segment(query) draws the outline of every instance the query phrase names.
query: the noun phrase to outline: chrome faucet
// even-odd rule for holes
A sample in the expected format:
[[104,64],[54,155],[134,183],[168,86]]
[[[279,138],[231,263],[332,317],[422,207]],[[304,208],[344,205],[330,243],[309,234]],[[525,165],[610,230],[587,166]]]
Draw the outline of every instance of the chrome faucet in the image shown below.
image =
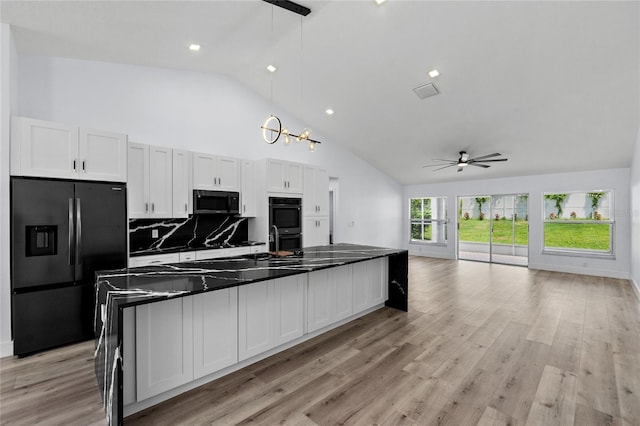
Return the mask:
[[278,229],[276,225],[272,225],[275,241],[275,254],[278,255],[279,251],[279,233]]

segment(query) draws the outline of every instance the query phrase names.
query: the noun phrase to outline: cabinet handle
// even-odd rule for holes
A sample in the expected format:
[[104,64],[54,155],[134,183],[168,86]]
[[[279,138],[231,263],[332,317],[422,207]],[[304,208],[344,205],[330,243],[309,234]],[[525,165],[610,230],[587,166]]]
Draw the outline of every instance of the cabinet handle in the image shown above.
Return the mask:
[[73,172],[77,172],[76,167],[76,161],[74,158],[73,163]]
[[247,212],[246,211],[246,205],[243,204],[243,213]]
[[148,212],[149,210],[149,206],[148,202],[145,202],[145,212]]
[[82,169],[85,174],[86,172],[86,168],[85,164],[86,162],[84,159],[82,162]]
[[184,208],[185,214],[188,210],[188,208],[187,203],[185,203]]
[[154,208],[154,204],[152,201],[151,206],[151,212],[154,213],[155,207]]

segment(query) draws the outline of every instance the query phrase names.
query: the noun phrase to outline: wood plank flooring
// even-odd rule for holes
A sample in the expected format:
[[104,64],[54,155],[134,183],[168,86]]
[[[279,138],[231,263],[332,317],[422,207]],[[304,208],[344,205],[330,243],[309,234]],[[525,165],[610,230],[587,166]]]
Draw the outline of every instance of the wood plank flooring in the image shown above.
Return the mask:
[[[628,281],[532,270],[511,266],[410,257],[410,311],[405,313],[385,308],[237,372],[125,419],[127,425],[172,425],[176,424],[347,425],[640,425],[640,305]],[[61,424],[104,424],[102,405],[93,372],[92,342],[55,350],[23,359],[7,358],[0,360],[0,425]]]

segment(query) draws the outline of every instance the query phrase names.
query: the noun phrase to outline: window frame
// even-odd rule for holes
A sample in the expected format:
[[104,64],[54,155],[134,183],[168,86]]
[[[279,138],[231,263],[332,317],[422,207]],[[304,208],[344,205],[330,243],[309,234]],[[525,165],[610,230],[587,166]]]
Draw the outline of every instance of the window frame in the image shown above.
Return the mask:
[[[409,210],[408,214],[409,218],[409,244],[422,244],[434,246],[448,246],[448,223],[449,225],[448,213],[447,196],[423,196],[419,197],[409,197]],[[421,231],[420,235],[424,236],[424,228],[426,225],[437,226],[442,226],[444,230],[444,241],[437,241],[413,238],[412,233],[412,228],[414,224],[421,224]],[[434,200],[439,199],[444,199],[444,219],[436,219],[432,218],[426,219],[424,217],[424,199],[431,199],[431,208],[433,209]],[[421,200],[422,203],[421,207],[422,217],[421,219],[416,219],[412,218],[412,204],[414,200]]]
[[[581,257],[610,258],[615,259],[615,252],[614,248],[615,238],[615,191],[611,189],[596,189],[598,190],[567,191],[543,192],[541,196],[542,200],[542,254],[548,254]],[[607,193],[610,200],[610,213],[608,218],[599,220],[595,219],[550,219],[547,215],[545,210],[546,200],[545,196],[552,194],[588,194],[594,192],[602,192]],[[609,250],[586,249],[576,248],[546,247],[546,223],[575,224],[591,224],[604,226],[608,224],[609,228]]]

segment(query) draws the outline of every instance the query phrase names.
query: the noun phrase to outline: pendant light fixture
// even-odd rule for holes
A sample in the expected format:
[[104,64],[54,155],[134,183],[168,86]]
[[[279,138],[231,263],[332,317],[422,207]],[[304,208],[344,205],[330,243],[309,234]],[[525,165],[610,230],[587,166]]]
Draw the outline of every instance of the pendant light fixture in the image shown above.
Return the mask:
[[[273,144],[277,142],[281,135],[285,135],[283,143],[288,146],[291,142],[291,137],[295,138],[296,142],[304,141],[308,142],[308,147],[311,152],[315,151],[316,145],[322,142],[310,138],[311,133],[309,129],[305,128],[298,134],[293,134],[285,127],[283,128],[281,120],[277,116],[272,114],[264,122],[261,127],[263,140],[268,144]],[[300,63],[302,64],[303,50],[303,42],[302,17],[308,15],[312,10],[290,1],[276,1],[264,0],[272,5],[271,30],[273,33],[273,5],[277,5],[295,13],[300,14],[300,51],[301,59]],[[300,97],[301,119],[304,126],[303,97],[303,76],[301,70],[300,75]],[[273,106],[273,76],[271,76],[271,102]],[[268,70],[272,73],[276,71],[273,65],[269,65]]]

